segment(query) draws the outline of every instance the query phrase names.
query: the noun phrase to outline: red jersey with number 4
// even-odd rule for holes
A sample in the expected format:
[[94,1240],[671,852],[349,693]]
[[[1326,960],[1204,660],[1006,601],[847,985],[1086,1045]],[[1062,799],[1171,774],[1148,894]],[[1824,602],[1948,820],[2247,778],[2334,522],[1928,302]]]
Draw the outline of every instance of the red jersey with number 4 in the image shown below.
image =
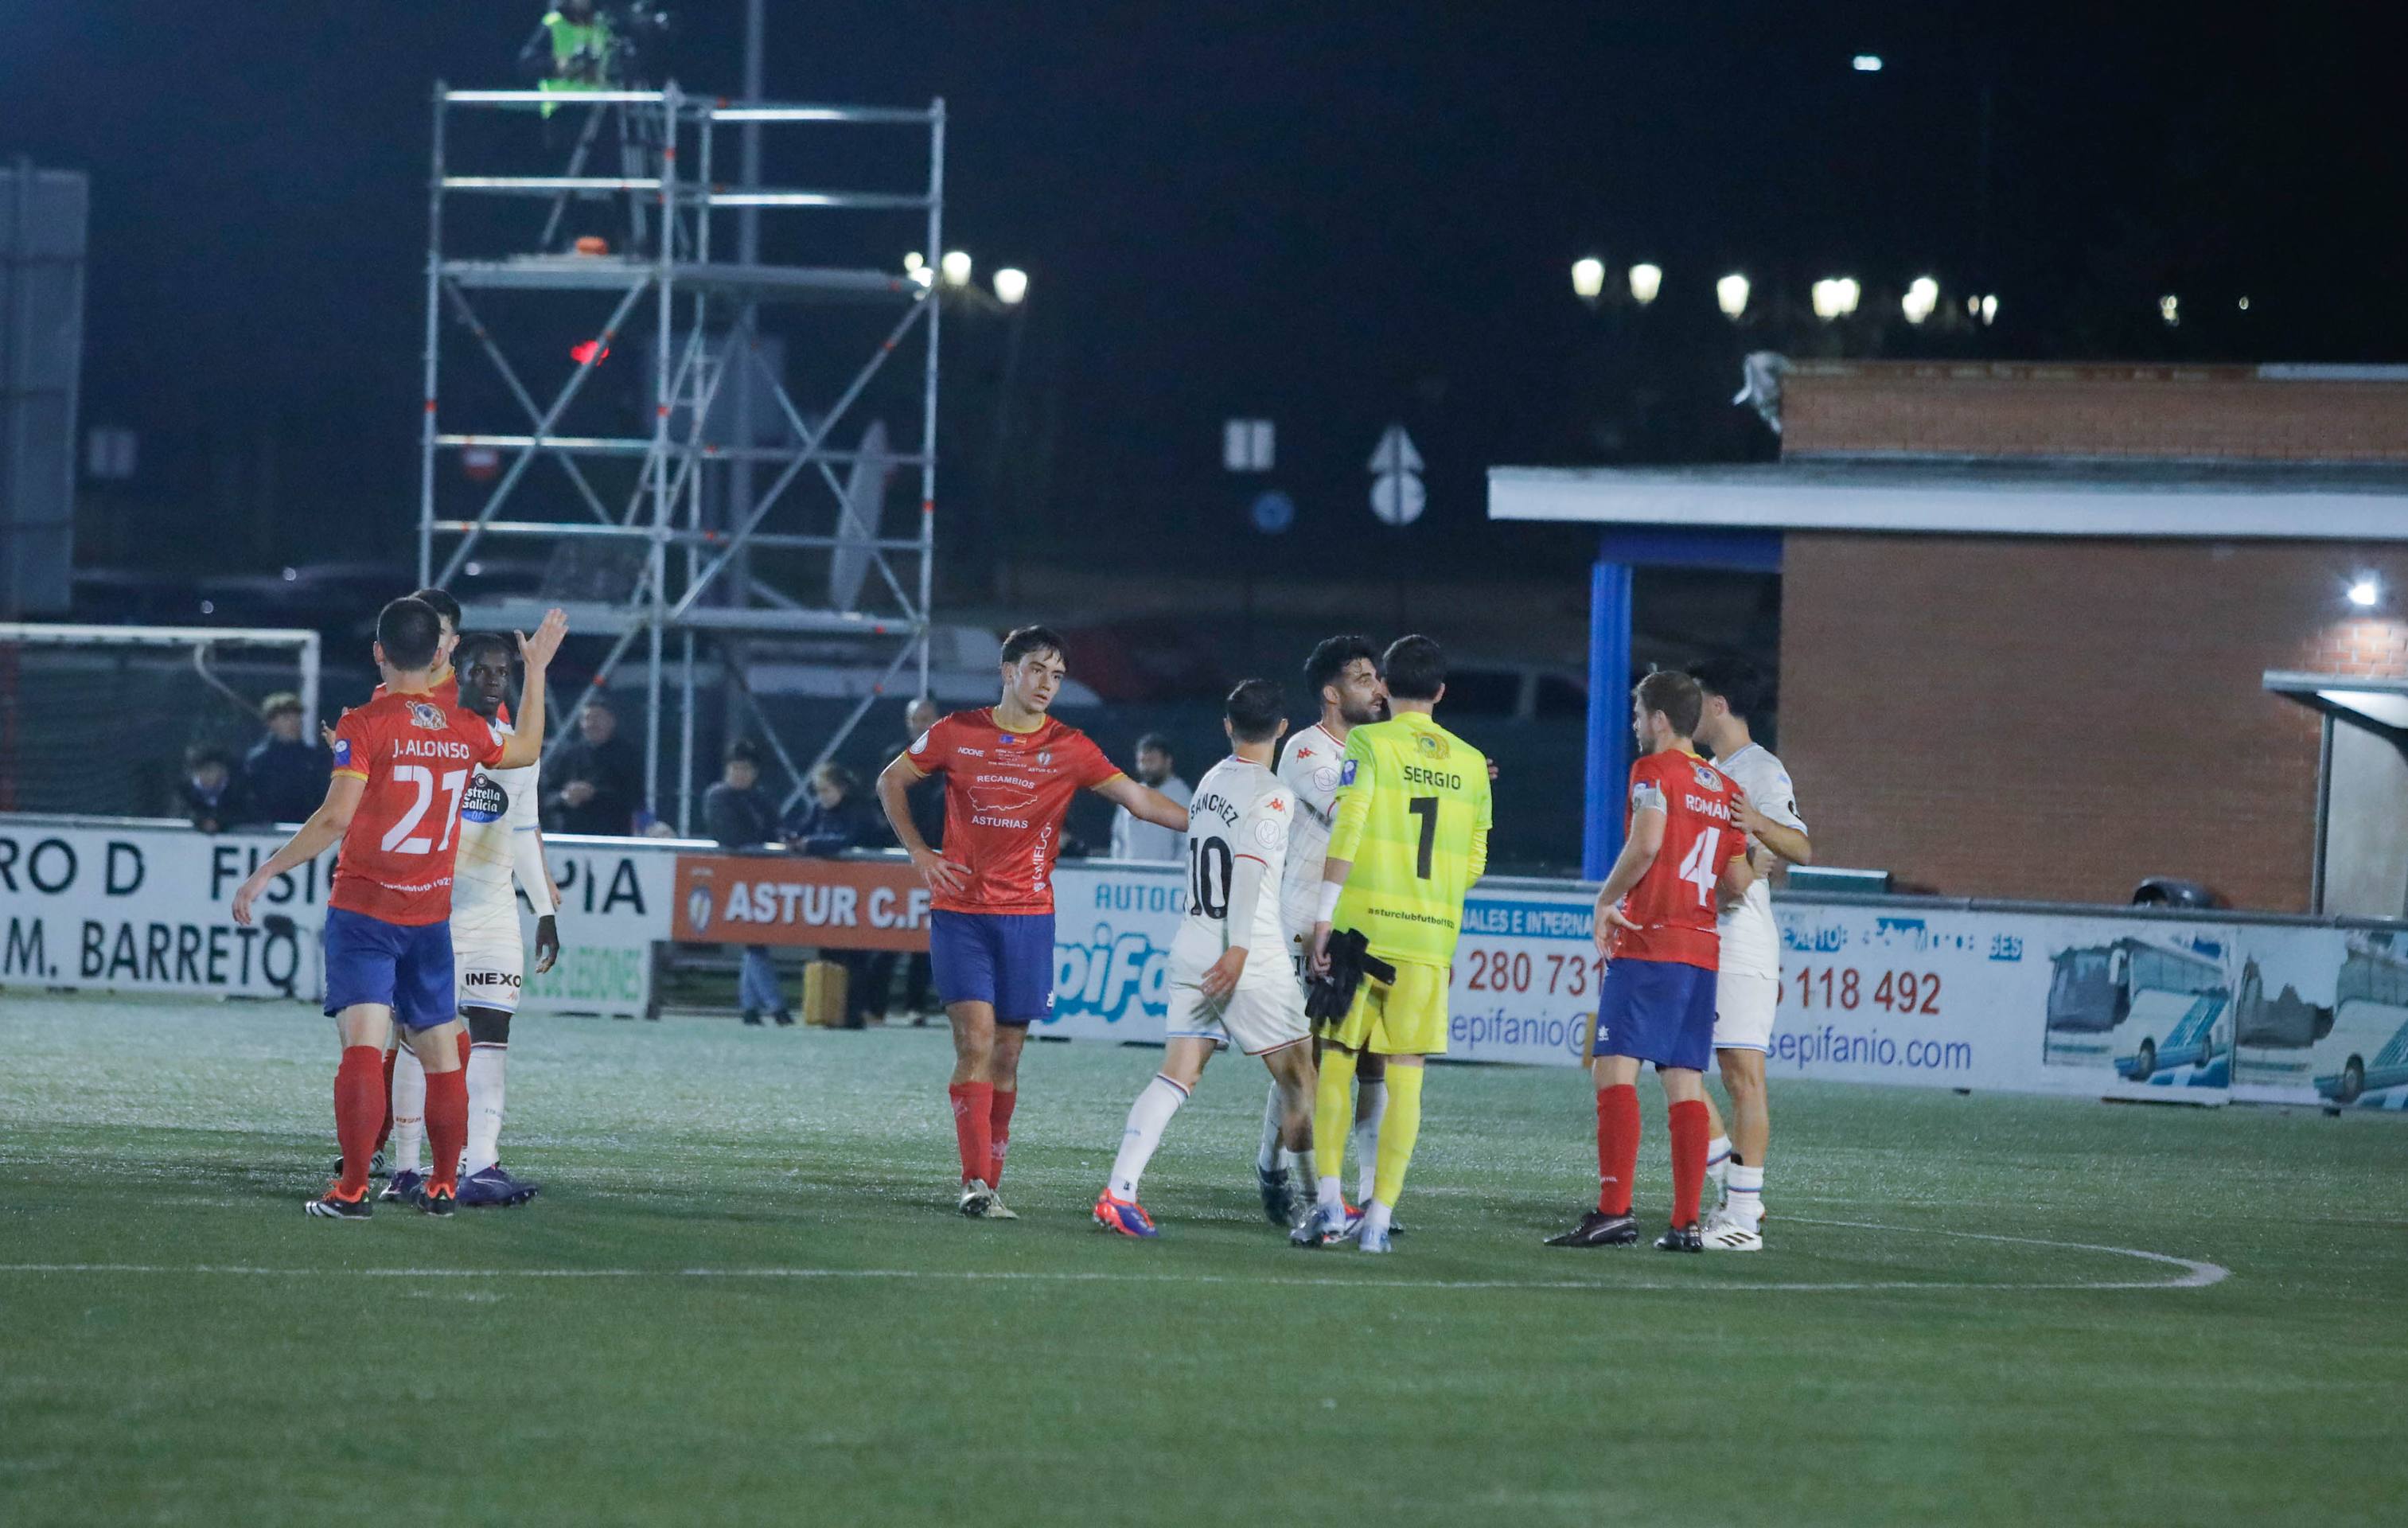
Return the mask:
[[327,904],[404,927],[443,922],[451,911],[459,804],[476,768],[495,766],[502,755],[504,740],[485,719],[423,694],[381,694],[345,714],[337,728],[332,772],[365,780],[364,794],[344,838]]
[[1641,928],[1622,932],[1613,958],[1676,962],[1715,971],[1719,962],[1716,886],[1726,864],[1746,853],[1746,836],[1734,824],[1732,803],[1739,791],[1729,779],[1695,754],[1675,750],[1647,755],[1633,765],[1625,830],[1640,810],[1661,811],[1667,819],[1662,844],[1651,867],[1623,900],[1623,912]]
[[1049,716],[1031,733],[1014,733],[1000,727],[991,707],[948,714],[910,744],[906,756],[918,770],[947,775],[942,858],[969,871],[962,891],[934,895],[931,904],[937,910],[987,914],[1039,914],[1054,911],[1051,872],[1059,850],[1061,823],[1077,791],[1103,784],[1123,773],[1085,734]]

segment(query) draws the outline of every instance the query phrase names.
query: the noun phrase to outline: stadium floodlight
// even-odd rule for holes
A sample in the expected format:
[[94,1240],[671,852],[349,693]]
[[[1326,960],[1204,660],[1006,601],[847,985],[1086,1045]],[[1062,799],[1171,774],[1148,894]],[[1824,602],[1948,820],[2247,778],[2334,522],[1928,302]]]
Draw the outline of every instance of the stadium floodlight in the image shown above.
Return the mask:
[[2347,590],[2347,598],[2352,604],[2361,608],[2371,608],[2377,604],[2381,598],[2381,586],[2379,582],[2372,574],[2363,574],[2354,581]]
[[1881,72],[1885,66],[1883,58],[1878,54],[1859,53],[1852,57],[1852,67],[1854,71],[1863,73],[1872,73]]
[[1936,279],[1925,275],[1912,281],[1901,300],[1901,310],[1909,324],[1921,324],[1934,313],[1939,304],[1940,291]]
[[973,268],[972,257],[965,251],[955,250],[947,252],[942,256],[939,267],[942,279],[948,285],[957,287],[966,286],[970,281]]
[[1571,283],[1576,296],[1584,301],[1594,301],[1601,296],[1604,285],[1606,272],[1604,263],[1594,256],[1578,259],[1571,267]]
[[1017,305],[1025,299],[1028,285],[1027,273],[1015,267],[1001,267],[996,270],[992,279],[994,292],[998,300],[1007,305]]
[[906,274],[915,274],[924,267],[925,262],[923,252],[916,251],[907,252],[903,257],[902,266]]
[[1743,274],[1731,273],[1719,278],[1715,287],[1717,304],[1720,310],[1727,317],[1735,321],[1742,315],[1746,309],[1750,294],[1750,282]]
[[1652,304],[1659,293],[1663,274],[1660,267],[1651,263],[1641,263],[1631,267],[1627,274],[1628,285],[1632,298],[1642,307]]
[[2167,327],[2177,327],[2180,322],[2178,295],[2167,294],[2159,297],[2157,306],[2162,321]]

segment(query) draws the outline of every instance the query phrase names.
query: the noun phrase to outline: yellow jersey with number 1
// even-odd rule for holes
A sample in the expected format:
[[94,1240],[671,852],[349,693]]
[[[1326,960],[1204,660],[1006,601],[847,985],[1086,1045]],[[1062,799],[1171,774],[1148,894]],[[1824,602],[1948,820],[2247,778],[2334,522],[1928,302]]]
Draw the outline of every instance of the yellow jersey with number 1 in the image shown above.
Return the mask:
[[1348,733],[1327,858],[1352,862],[1334,919],[1335,929],[1361,930],[1371,953],[1386,960],[1441,967],[1451,964],[1457,942],[1466,893],[1484,870],[1493,809],[1486,757],[1421,713],[1406,712],[1388,721],[1354,727]]

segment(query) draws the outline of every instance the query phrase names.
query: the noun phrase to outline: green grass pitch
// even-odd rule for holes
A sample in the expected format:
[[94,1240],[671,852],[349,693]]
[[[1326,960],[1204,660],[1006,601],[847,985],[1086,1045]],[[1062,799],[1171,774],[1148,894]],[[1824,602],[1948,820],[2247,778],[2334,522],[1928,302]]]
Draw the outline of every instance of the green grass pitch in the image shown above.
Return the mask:
[[[415,1522],[1379,1523],[2396,1523],[2408,1494],[2408,1131],[2393,1120],[1777,1084],[1770,1251],[1748,1258],[1541,1248],[1594,1194],[1592,1108],[1577,1073],[1460,1067],[1435,1072],[1396,1255],[1293,1251],[1258,1216],[1249,1161],[1265,1088],[1258,1065],[1225,1056],[1175,1124],[1144,1188],[1163,1238],[1132,1244],[1092,1231],[1085,1216],[1155,1051],[1092,1044],[1031,1046],[1007,1187],[1017,1224],[956,1218],[942,1031],[777,1032],[697,1018],[646,1024],[529,1018],[513,1046],[506,1160],[548,1187],[533,1206],[437,1221],[389,1205],[364,1226],[305,1218],[330,1155],[331,1027],[298,1007],[108,1003],[7,994],[0,1014],[0,1522]],[[1648,1095],[1641,1216],[1667,1203],[1660,1102]]]

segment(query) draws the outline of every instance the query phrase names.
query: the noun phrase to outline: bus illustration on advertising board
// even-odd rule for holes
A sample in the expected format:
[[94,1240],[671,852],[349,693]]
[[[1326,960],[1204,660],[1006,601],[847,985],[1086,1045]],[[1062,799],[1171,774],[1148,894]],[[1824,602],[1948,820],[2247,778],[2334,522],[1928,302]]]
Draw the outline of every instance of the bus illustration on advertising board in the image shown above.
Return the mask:
[[2042,1060],[2048,1065],[2095,1068],[2125,1080],[2166,1086],[2224,1087],[2229,1075],[2234,1032],[2223,944],[2203,939],[2175,945],[2128,935],[2104,944],[2065,948],[2053,955]]
[[2311,1047],[2310,1079],[2318,1096],[2337,1104],[2408,1105],[2408,953],[2392,931],[2353,932],[2336,985],[2336,999],[2329,1021]]

